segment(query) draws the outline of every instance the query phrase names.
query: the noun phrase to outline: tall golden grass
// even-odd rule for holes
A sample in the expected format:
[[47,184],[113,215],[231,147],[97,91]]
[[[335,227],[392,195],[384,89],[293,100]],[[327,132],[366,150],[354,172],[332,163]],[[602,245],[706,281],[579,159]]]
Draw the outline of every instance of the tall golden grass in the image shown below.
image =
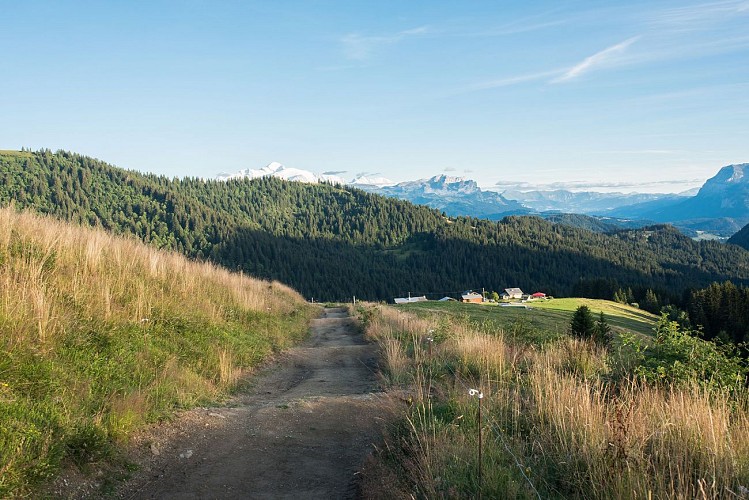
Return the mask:
[[76,317],[100,317],[136,323],[148,319],[155,307],[187,309],[217,321],[224,321],[227,307],[266,313],[283,314],[293,311],[303,299],[296,292],[277,282],[271,283],[234,273],[213,264],[190,261],[181,255],[151,248],[136,240],[113,236],[101,230],[76,228],[46,218],[5,208],[0,210],[0,255],[5,263],[0,289],[3,298],[1,315],[15,318],[11,339],[14,343],[32,340],[42,346]]
[[476,454],[477,439],[476,400],[468,397],[467,388],[478,388],[484,392],[484,482],[480,487],[486,497],[525,498],[547,497],[602,498],[747,498],[749,485],[749,406],[746,395],[716,394],[698,386],[683,388],[650,386],[634,379],[614,384],[606,381],[610,370],[606,351],[590,343],[568,339],[539,348],[510,344],[502,332],[481,333],[462,324],[453,324],[428,361],[415,348],[409,363],[400,359],[406,350],[392,347],[391,343],[423,335],[436,324],[434,319],[414,317],[394,309],[377,306],[368,327],[371,336],[386,346],[383,356],[396,352],[398,366],[409,365],[416,402],[409,411],[407,436],[398,437],[407,449],[400,462],[418,493],[428,497],[469,496],[478,493]]
[[145,423],[169,414],[176,407],[185,407],[221,397],[235,385],[244,371],[253,367],[266,356],[304,337],[312,310],[300,295],[285,285],[238,274],[209,263],[191,261],[178,254],[160,251],[132,239],[113,236],[102,230],[77,227],[9,207],[0,209],[0,496],[28,493],[30,485],[53,473],[62,461],[70,458],[80,461],[97,457],[91,450],[104,450],[111,442],[123,439]]

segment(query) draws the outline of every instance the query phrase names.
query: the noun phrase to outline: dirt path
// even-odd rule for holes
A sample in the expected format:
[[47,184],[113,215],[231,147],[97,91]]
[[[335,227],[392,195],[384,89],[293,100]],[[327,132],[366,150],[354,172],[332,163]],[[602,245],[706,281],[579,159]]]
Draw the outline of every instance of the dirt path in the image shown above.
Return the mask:
[[356,498],[356,471],[379,437],[387,412],[384,397],[377,393],[375,346],[364,341],[345,309],[326,309],[321,318],[313,321],[310,340],[286,353],[278,364],[256,377],[252,388],[235,400],[231,407],[204,408],[187,412],[174,422],[140,441],[142,469],[118,491],[118,496],[131,499],[250,498]]

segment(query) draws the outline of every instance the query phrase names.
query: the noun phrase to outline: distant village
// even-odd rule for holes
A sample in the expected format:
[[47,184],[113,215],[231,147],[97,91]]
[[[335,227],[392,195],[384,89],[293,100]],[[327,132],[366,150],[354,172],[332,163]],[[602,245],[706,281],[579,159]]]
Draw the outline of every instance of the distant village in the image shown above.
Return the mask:
[[[472,290],[468,290],[459,294],[459,298],[448,296],[444,296],[436,301],[443,302],[453,301],[467,303],[498,303],[505,305],[523,304],[532,301],[552,299],[543,292],[536,292],[529,294],[525,293],[519,288],[506,288],[501,293],[493,292],[487,292],[479,293]],[[429,301],[426,296],[410,296],[410,293],[408,297],[398,297],[393,299],[395,304],[404,304]]]

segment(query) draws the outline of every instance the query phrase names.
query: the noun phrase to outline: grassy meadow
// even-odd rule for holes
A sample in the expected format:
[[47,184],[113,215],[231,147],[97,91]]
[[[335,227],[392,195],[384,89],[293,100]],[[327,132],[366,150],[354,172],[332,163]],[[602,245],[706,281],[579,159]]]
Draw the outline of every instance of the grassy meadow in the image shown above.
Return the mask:
[[174,410],[221,399],[237,385],[241,375],[275,352],[303,338],[314,310],[296,292],[279,283],[262,281],[229,272],[212,264],[193,262],[177,254],[158,251],[132,239],[117,238],[100,230],[82,229],[10,208],[0,209],[0,497],[29,495],[37,483],[51,476],[65,463],[81,465],[108,457],[116,445],[145,424],[169,417]]
[[[614,341],[609,349],[563,334],[574,309],[583,303],[604,313],[619,333],[653,334],[654,317],[611,302],[556,298],[530,310],[455,303],[423,303],[396,307],[362,306],[356,311],[369,337],[382,345],[384,381],[409,404],[404,418],[390,429],[388,440],[369,468],[373,481],[388,488],[379,497],[412,495],[417,498],[469,498],[481,494],[486,498],[592,498],[596,499],[671,498],[747,498],[749,491],[749,397],[740,382],[735,390],[720,390],[688,380],[681,384],[647,383],[632,369],[643,358],[632,358],[625,343]],[[533,331],[516,336],[509,332],[521,322],[532,325]],[[479,399],[470,389],[482,392],[480,425],[478,419]],[[481,463],[478,459],[479,431],[483,442]]]
[[587,305],[596,317],[602,311],[614,332],[632,332],[651,337],[658,317],[645,311],[626,305],[605,300],[578,298],[553,298],[555,299],[536,300],[523,304],[528,308],[489,303],[477,304],[465,304],[457,302],[439,302],[433,301],[399,305],[398,309],[410,312],[420,317],[430,317],[442,315],[455,320],[469,322],[476,328],[491,331],[502,330],[506,336],[527,342],[536,344],[559,339],[566,335],[570,320],[575,310],[581,305]]

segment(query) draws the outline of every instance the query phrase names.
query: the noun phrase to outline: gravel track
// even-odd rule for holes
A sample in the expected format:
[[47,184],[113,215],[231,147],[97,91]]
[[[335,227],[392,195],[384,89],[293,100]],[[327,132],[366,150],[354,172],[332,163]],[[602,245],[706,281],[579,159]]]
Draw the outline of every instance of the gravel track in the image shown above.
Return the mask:
[[191,410],[182,414],[173,422],[155,428],[134,443],[140,470],[117,490],[116,497],[132,499],[287,498],[358,498],[357,471],[375,444],[381,440],[382,428],[390,413],[387,398],[378,391],[376,372],[376,346],[366,342],[345,309],[327,308],[319,319],[312,321],[310,338],[299,346],[289,350],[271,367],[253,377],[250,389],[239,395],[228,406]]

